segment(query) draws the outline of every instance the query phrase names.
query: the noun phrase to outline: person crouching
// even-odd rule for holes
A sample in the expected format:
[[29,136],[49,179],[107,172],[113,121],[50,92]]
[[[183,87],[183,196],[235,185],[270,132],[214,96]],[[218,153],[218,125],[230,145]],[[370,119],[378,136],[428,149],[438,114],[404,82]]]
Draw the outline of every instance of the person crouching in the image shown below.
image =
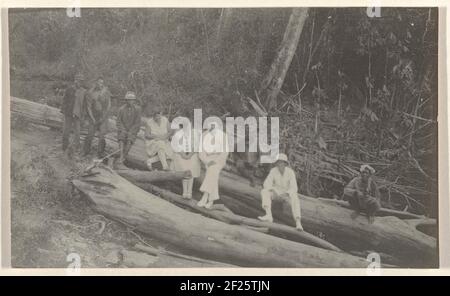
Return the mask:
[[361,210],[365,211],[369,223],[373,223],[375,214],[380,208],[380,196],[378,188],[375,182],[372,177],[376,170],[369,165],[365,164],[360,167],[360,176],[356,177],[350,181],[344,189],[344,198],[347,199],[350,205],[354,211],[352,214],[352,218],[355,219],[359,214]]

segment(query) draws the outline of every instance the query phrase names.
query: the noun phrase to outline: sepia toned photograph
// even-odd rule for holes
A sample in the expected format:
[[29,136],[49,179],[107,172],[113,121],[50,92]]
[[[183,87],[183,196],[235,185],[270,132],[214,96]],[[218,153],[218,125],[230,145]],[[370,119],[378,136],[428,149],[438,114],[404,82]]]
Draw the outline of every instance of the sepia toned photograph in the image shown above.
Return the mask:
[[256,267],[263,268],[363,268],[373,270],[384,268],[439,268],[438,129],[439,12],[437,7],[377,7],[181,8],[9,8],[7,14],[7,28],[9,61],[11,266],[17,268],[164,268]]

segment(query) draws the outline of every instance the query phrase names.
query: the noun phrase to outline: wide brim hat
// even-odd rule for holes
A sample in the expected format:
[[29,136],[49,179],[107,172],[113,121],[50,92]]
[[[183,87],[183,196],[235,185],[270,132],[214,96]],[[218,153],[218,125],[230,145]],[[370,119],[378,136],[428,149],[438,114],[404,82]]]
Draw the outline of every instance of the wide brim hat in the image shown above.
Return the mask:
[[282,153],[279,153],[278,157],[277,158],[276,162],[283,161],[289,165],[290,163],[286,154]]
[[361,173],[367,170],[372,174],[376,173],[375,172],[375,169],[369,165],[365,164],[363,164],[362,166],[361,164],[360,171]]
[[125,100],[136,100],[136,94],[135,96],[134,92],[128,91],[130,92],[127,92],[125,96]]

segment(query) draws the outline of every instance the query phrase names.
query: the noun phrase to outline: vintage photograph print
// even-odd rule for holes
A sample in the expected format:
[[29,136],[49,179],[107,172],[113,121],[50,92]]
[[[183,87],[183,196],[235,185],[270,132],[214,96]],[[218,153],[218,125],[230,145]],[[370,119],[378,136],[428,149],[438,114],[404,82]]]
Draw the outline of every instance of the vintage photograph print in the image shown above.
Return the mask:
[[347,7],[227,8],[9,8],[8,15],[10,105],[11,265],[16,268],[173,268],[240,267],[321,268],[439,268],[438,235],[438,9],[434,7]]

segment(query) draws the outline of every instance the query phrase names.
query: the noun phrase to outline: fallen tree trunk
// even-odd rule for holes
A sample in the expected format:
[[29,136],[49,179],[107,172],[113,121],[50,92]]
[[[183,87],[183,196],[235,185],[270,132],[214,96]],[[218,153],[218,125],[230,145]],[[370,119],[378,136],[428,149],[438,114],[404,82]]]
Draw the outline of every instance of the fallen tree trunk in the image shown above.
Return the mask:
[[[364,217],[359,217],[353,221],[350,217],[350,210],[337,205],[301,195],[302,219],[305,230],[310,233],[315,234],[341,249],[348,252],[370,250],[388,254],[396,257],[405,262],[405,266],[416,267],[426,267],[437,266],[437,246],[436,239],[421,232],[407,223],[395,217],[377,217],[374,224],[368,224]],[[220,181],[221,194],[225,193],[222,200],[234,213],[244,216],[255,218],[263,213],[259,193],[260,189],[251,187],[246,179],[222,170]],[[61,128],[62,116],[56,108],[51,107],[25,100],[11,98],[11,111],[13,115],[19,115],[26,119],[30,118],[32,122],[48,126],[57,127],[58,119]],[[145,169],[146,156],[144,140],[138,138],[130,151],[127,161],[135,167]],[[294,224],[289,207],[285,207],[280,210],[274,210],[275,219],[289,225]],[[106,136],[111,150],[117,149],[116,136],[111,133]]]
[[118,174],[127,179],[136,181],[137,182],[147,182],[154,183],[152,182],[171,181],[177,181],[181,180],[185,177],[191,175],[186,172],[162,171],[140,171],[124,169],[121,169],[116,171]]
[[211,268],[223,267],[221,268],[230,267],[238,267],[238,266],[217,262],[206,260],[197,260],[197,258],[186,256],[181,256],[167,255],[166,253],[152,252],[150,247],[149,249],[139,249],[139,251],[123,250],[119,252],[121,258],[120,263],[122,265],[133,268],[161,268],[168,267],[172,268],[201,267]]
[[237,267],[236,265],[232,265],[224,263],[199,258],[185,255],[165,250],[159,249],[138,243],[133,247],[137,250],[144,252],[153,256],[158,256],[163,261],[159,264],[155,264],[150,267],[175,267],[179,265],[181,267]]
[[[400,219],[427,219],[423,216],[407,212],[399,211],[385,208],[381,208],[377,213],[377,216],[382,216],[380,217],[388,216],[392,216],[396,217]],[[349,209],[351,208],[348,202],[341,200],[322,198],[318,198],[318,200],[320,200],[324,202],[331,203],[338,205],[345,208]]]
[[[407,267],[427,267],[436,266],[438,259],[436,250],[437,246],[436,239],[423,233],[397,217],[376,217],[374,224],[369,224],[364,216],[360,216],[353,220],[351,216],[352,211],[348,209],[324,202],[300,194],[303,226],[308,233],[316,234],[344,251],[370,250],[391,255],[401,260]],[[222,193],[234,198],[236,203],[245,204],[263,212],[261,207],[260,188],[251,187],[248,182],[227,172],[222,172],[219,184]],[[279,221],[294,226],[294,221],[289,207],[284,205],[279,209],[273,209],[274,218]],[[228,207],[238,215],[247,215],[240,211],[240,207]]]
[[241,266],[270,267],[367,267],[367,263],[364,259],[343,253],[326,250],[278,238],[241,227],[206,218],[200,215],[186,211],[137,187],[108,168],[103,166],[92,168],[92,174],[72,180],[73,185],[87,196],[91,202],[95,210],[115,220],[125,222],[134,227],[139,231],[183,249],[188,253],[207,259],[234,264]]
[[298,242],[330,250],[340,251],[340,249],[325,241],[306,232],[301,232],[292,227],[281,224],[270,223],[237,215],[231,212],[224,211],[223,209],[218,209],[214,208],[209,210],[202,207],[198,207],[196,201],[191,199],[184,199],[180,196],[168,190],[163,189],[147,182],[143,183],[136,182],[135,184],[143,189],[159,196],[171,202],[188,208],[211,218],[231,224],[240,225],[268,229],[270,234]]

